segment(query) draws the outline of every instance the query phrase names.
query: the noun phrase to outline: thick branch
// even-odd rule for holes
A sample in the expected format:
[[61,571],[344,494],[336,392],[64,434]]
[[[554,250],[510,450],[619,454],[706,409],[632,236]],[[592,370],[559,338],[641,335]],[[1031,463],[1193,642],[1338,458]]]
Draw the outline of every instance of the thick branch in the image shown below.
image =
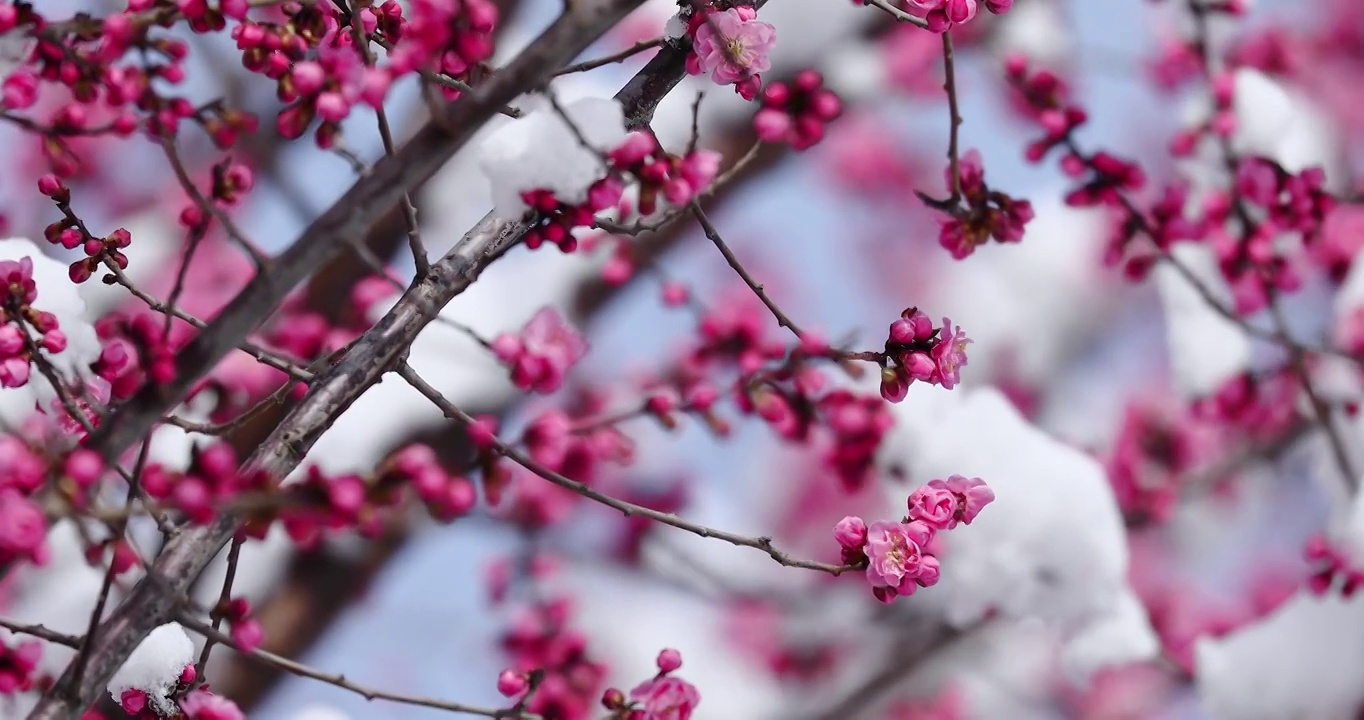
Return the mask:
[[[272,270],[256,278],[180,358],[178,381],[161,391],[150,388],[104,424],[95,446],[110,457],[147,432],[166,407],[183,397],[192,379],[201,376],[255,327],[299,280],[348,242],[357,240],[377,217],[398,202],[402,195],[431,176],[502,106],[544,82],[554,70],[569,62],[643,0],[578,0],[513,62],[425,126],[399,154],[386,158],[305,232]],[[282,478],[301,462],[309,447],[342,411],[392,367],[417,335],[450,299],[466,289],[490,263],[518,241],[524,224],[485,221],[452,249],[339,363],[317,378],[309,393],[247,462]],[[30,720],[55,720],[76,717],[98,697],[107,681],[151,630],[172,618],[189,586],[235,531],[239,519],[229,513],[207,526],[188,529],[169,543],[146,578],[96,632],[85,672],[77,679],[69,668],[29,715]],[[662,53],[650,66],[666,56],[679,69],[670,82],[661,82],[663,94],[681,79],[683,52]],[[661,86],[657,81],[640,84],[634,94],[644,98],[643,88]],[[634,81],[622,93],[638,86]]]

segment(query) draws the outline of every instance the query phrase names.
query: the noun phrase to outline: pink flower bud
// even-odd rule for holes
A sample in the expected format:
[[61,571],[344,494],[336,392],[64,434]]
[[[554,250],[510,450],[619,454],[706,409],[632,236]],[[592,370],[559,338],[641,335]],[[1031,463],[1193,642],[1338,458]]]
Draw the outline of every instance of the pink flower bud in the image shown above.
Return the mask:
[[866,524],[861,518],[854,516],[847,516],[836,524],[834,530],[835,537],[841,547],[854,550],[862,547],[867,542],[868,532]]
[[678,650],[670,648],[666,648],[661,651],[657,657],[656,663],[660,672],[665,674],[673,672],[680,668],[682,664],[682,657]]

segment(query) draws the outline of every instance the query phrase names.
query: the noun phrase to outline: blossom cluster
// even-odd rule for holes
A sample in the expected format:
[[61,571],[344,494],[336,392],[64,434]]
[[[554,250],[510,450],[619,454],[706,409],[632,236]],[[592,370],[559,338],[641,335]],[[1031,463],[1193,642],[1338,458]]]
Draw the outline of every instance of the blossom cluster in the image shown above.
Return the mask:
[[900,521],[875,521],[869,527],[861,517],[847,516],[834,527],[834,535],[841,548],[843,565],[866,568],[866,578],[876,599],[888,603],[900,596],[910,596],[920,588],[935,585],[940,577],[940,563],[933,549],[936,533],[971,523],[985,506],[994,501],[994,493],[982,479],[953,475],[945,480],[933,480],[913,492],[908,499],[908,514]]
[[1115,496],[1129,523],[1162,522],[1168,519],[1176,506],[1185,478],[1209,452],[1211,440],[1205,427],[1201,427],[1192,415],[1171,413],[1146,404],[1132,404],[1127,409],[1106,464],[1106,468]]
[[628,697],[618,689],[608,688],[603,695],[601,703],[605,709],[626,720],[689,720],[701,699],[698,689],[690,683],[672,674],[682,666],[681,654],[677,650],[668,648],[661,651],[656,660],[659,673],[630,690]]
[[542,188],[522,191],[522,202],[537,213],[535,224],[527,231],[524,241],[528,248],[536,249],[546,242],[556,244],[562,252],[573,252],[579,244],[572,231],[576,228],[593,226],[596,213],[612,209],[627,210],[622,201],[627,184],[633,184],[638,190],[637,214],[647,217],[657,211],[660,196],[674,207],[684,207],[708,189],[718,173],[720,157],[718,153],[704,149],[694,149],[680,156],[664,152],[653,133],[638,131],[627,135],[622,143],[607,153],[602,159],[607,175],[588,187],[585,201],[578,203],[566,201],[550,190]]
[[1330,541],[1326,537],[1318,535],[1310,538],[1304,549],[1304,557],[1312,566],[1312,573],[1308,579],[1307,586],[1314,594],[1323,595],[1336,589],[1345,598],[1353,596],[1364,584],[1364,570],[1354,558],[1350,550]]
[[[948,216],[940,220],[939,243],[958,260],[968,257],[980,246],[992,238],[1001,243],[1018,243],[1024,238],[1025,226],[1036,217],[1029,201],[1016,199],[1002,192],[989,188],[985,182],[985,175],[979,152],[972,150],[961,157],[958,163],[949,166],[946,171],[946,183],[952,199],[941,208]],[[929,205],[938,206],[937,202],[929,201]]]
[[[526,711],[545,717],[559,717],[568,720],[588,720],[606,676],[606,667],[591,656],[586,635],[571,625],[573,604],[565,598],[547,598],[532,605],[518,608],[502,638],[501,645],[513,664],[499,674],[496,685],[500,693],[523,704]],[[543,573],[553,568],[538,568]]]
[[971,341],[960,327],[954,328],[949,318],[944,318],[941,327],[935,327],[927,315],[912,306],[901,313],[901,317],[891,324],[885,347],[880,389],[882,397],[891,402],[899,402],[904,399],[911,384],[916,381],[939,385],[950,390],[960,381],[960,368],[967,364],[966,347]]
[[762,91],[761,108],[754,116],[753,123],[756,134],[762,141],[786,143],[798,151],[808,149],[822,140],[826,132],[826,126],[842,114],[842,102],[835,93],[825,87],[823,77],[815,70],[803,70],[789,83],[773,82]]
[[4,283],[5,293],[0,299],[0,387],[20,387],[28,383],[35,357],[40,350],[50,353],[61,353],[66,347],[67,341],[65,333],[58,327],[58,320],[54,314],[39,310],[31,305],[37,299],[37,288],[34,279],[34,266],[31,258],[25,257],[18,260],[0,260],[0,282]]
[[567,372],[587,351],[586,341],[552,308],[543,308],[532,317],[519,334],[503,333],[491,341],[491,349],[500,360],[512,368],[511,377],[513,383],[523,390],[549,394],[561,388]]

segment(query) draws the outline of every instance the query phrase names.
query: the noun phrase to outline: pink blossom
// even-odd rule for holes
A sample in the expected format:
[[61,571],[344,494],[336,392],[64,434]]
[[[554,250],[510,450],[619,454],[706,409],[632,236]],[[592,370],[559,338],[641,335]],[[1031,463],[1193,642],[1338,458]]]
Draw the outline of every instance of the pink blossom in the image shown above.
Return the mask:
[[914,591],[913,581],[919,573],[924,546],[932,539],[933,530],[922,522],[903,523],[887,521],[876,521],[869,529],[865,551],[869,560],[866,577],[874,589],[896,590],[898,594],[907,595]]
[[868,529],[865,523],[861,518],[854,516],[847,516],[837,523],[834,529],[835,538],[842,548],[850,550],[856,550],[862,548],[868,541]]
[[43,652],[42,642],[35,640],[22,641],[12,647],[0,642],[0,695],[12,695],[16,692],[29,689],[35,679],[34,675]]
[[30,559],[37,564],[45,563],[48,554],[46,544],[47,522],[43,512],[35,503],[12,489],[0,490],[0,557],[7,558],[22,557]]
[[199,689],[192,692],[180,701],[180,705],[188,720],[245,720],[245,716],[239,708],[230,700],[203,689]]
[[659,669],[660,673],[666,674],[678,670],[682,664],[682,657],[678,650],[671,648],[664,648],[659,654],[655,663]]
[[912,519],[921,521],[935,530],[946,530],[956,525],[957,503],[955,494],[945,487],[938,487],[931,485],[926,485],[914,491],[908,499],[909,515]]
[[770,54],[775,45],[775,28],[769,23],[752,18],[745,19],[736,8],[709,13],[696,28],[693,47],[701,72],[709,72],[714,82],[721,85],[737,84],[752,75],[768,71],[771,67]]
[[502,362],[512,365],[512,380],[519,388],[544,393],[552,393],[562,385],[568,369],[584,355],[587,349],[586,341],[552,308],[542,308],[525,326],[520,335],[504,334],[494,339],[491,346]]
[[956,506],[954,515],[948,529],[955,527],[959,523],[969,525],[985,506],[995,500],[995,494],[981,478],[969,478],[959,475],[952,475],[946,480],[932,480],[925,487],[949,492],[954,496]]
[[699,690],[683,679],[665,675],[648,680],[630,691],[630,699],[639,704],[643,714],[641,720],[688,720],[700,700]]
[[959,327],[954,329],[949,319],[944,317],[940,340],[932,349],[932,357],[936,365],[938,382],[946,389],[952,389],[959,381],[961,367],[967,364],[966,345],[972,342]]

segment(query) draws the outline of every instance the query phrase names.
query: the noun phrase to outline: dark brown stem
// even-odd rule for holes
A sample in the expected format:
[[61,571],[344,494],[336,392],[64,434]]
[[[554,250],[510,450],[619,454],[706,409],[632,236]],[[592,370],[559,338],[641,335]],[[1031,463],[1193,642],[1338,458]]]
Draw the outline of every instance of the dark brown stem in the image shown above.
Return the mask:
[[[706,538],[713,538],[738,547],[746,547],[760,550],[783,566],[825,572],[836,576],[856,568],[798,559],[776,548],[770,537],[750,537],[690,522],[670,513],[665,513],[619,499],[555,472],[537,462],[524,453],[494,437],[493,449],[499,454],[522,466],[539,477],[583,497],[618,511],[627,517],[638,516]],[[474,422],[474,418],[457,407],[426,382],[404,363],[397,370],[399,375],[435,405],[449,418],[467,426]]]
[[942,41],[945,80],[944,87],[949,104],[950,130],[948,156],[950,165],[951,191],[950,205],[954,207],[959,203],[962,197],[962,189],[960,171],[959,138],[959,129],[963,121],[960,114],[956,79],[953,43],[950,32],[943,32]]
[[789,329],[798,338],[803,338],[803,333],[776,303],[768,296],[763,285],[759,283],[751,276],[724,241],[714,226],[700,207],[699,203],[692,202],[691,209],[707,238],[717,247],[728,263],[771,313],[781,327]]

